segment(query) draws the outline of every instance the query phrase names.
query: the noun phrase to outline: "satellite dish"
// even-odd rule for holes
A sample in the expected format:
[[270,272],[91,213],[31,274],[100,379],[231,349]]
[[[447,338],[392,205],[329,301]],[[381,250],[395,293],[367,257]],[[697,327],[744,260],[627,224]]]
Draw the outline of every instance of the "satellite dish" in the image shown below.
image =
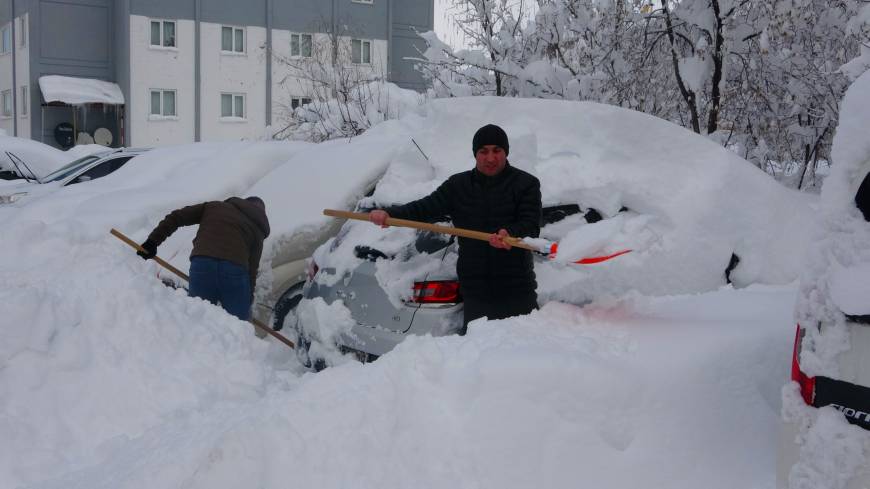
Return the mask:
[[76,140],[76,145],[94,144],[94,139],[91,135],[83,131],[78,133]]
[[57,125],[54,130],[55,141],[63,148],[71,148],[74,144],[74,129],[73,125],[67,122],[62,122]]
[[109,147],[112,143],[113,139],[112,132],[105,128],[102,127],[97,129],[94,133],[94,143],[105,146]]

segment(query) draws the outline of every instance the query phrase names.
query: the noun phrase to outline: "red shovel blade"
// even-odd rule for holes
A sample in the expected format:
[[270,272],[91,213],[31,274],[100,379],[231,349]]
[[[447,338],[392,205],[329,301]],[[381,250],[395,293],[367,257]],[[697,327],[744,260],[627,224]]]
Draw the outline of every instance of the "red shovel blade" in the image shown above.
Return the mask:
[[[590,264],[595,264],[603,262],[627,253],[631,252],[631,249],[625,249],[608,255],[589,257],[583,258],[571,263],[587,265]],[[552,260],[555,259],[558,248],[558,243],[551,243],[550,251],[548,258]]]

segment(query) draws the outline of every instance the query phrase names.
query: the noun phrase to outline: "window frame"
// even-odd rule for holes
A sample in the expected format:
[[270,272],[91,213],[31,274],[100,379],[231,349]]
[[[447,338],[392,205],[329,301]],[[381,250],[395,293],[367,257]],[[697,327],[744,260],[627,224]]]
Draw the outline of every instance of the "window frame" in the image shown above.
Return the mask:
[[28,101],[29,89],[27,85],[23,85],[19,88],[21,89],[20,117],[27,117],[29,112]]
[[[170,89],[152,88],[148,90],[149,112],[149,120],[178,120],[178,97],[176,89]],[[165,94],[168,93],[173,93],[173,103],[174,113],[166,115],[165,111],[166,107]],[[160,93],[160,100],[159,104],[160,108],[160,114],[153,113],[153,97],[154,93]]]
[[21,16],[18,20],[19,20],[19,41],[18,48],[25,48],[27,45],[27,28],[26,30],[27,25],[26,21],[25,16]]
[[[290,58],[296,58],[305,59],[313,57],[313,48],[314,38],[312,33],[290,33]],[[303,54],[303,38],[308,37],[308,55]],[[295,36],[298,39],[297,44],[298,54],[293,54],[293,40]]]
[[312,101],[312,99],[308,97],[297,96],[293,96],[290,100],[290,104],[292,111],[304,105],[310,104]]
[[[225,121],[240,122],[247,121],[247,106],[246,93],[238,92],[220,92],[220,120]],[[231,97],[231,103],[230,107],[231,111],[231,115],[224,115],[224,110],[223,101],[226,96]],[[237,101],[241,98],[241,115],[237,115],[237,108],[238,110]]]
[[[178,50],[178,26],[176,20],[149,18],[149,48],[153,49],[172,50]],[[173,45],[165,45],[165,28],[166,24],[173,24]],[[159,31],[158,36],[159,44],[153,44],[153,23],[159,23]]]
[[10,54],[14,46],[14,40],[12,36],[11,22],[9,25],[5,25],[2,27],[0,27],[0,55]]
[[[372,65],[372,47],[373,43],[372,40],[363,39],[359,38],[351,38],[351,63],[357,65],[365,65],[367,66]],[[359,41],[360,45],[360,53],[359,61],[355,61],[354,43]],[[368,61],[364,60],[365,46],[368,46]]]
[[12,96],[13,98],[12,89],[7,89],[0,91],[0,118],[12,118],[14,110]]
[[[220,48],[221,54],[228,55],[247,55],[247,29],[243,26],[225,25],[221,25]],[[223,43],[223,35],[224,29],[231,29],[231,35],[230,44],[231,42],[230,50],[225,50]],[[241,50],[236,50],[236,33],[241,31]]]

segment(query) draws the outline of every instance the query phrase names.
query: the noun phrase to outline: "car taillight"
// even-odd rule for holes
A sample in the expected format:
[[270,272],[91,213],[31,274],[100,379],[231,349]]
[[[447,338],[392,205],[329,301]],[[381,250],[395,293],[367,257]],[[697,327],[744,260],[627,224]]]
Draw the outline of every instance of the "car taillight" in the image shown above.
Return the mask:
[[808,405],[813,406],[815,391],[815,377],[809,377],[800,370],[799,359],[800,348],[802,337],[800,325],[798,325],[795,340],[793,354],[791,376],[792,380],[798,383],[800,387],[801,394],[804,400]]
[[415,282],[413,288],[413,302],[420,303],[456,303],[461,301],[461,297],[459,293],[459,282],[455,281],[427,281],[425,282]]
[[307,275],[309,280],[312,280],[319,270],[319,268],[314,259],[310,259],[307,265]]

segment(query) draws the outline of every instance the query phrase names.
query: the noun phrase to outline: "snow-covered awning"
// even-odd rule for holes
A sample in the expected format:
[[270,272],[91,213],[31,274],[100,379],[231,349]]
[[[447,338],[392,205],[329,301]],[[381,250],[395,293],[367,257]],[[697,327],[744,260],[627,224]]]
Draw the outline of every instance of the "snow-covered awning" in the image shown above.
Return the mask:
[[46,103],[59,102],[70,104],[98,103],[116,105],[123,105],[125,101],[122,91],[116,83],[88,78],[82,78],[54,75],[48,75],[39,77],[39,85]]

